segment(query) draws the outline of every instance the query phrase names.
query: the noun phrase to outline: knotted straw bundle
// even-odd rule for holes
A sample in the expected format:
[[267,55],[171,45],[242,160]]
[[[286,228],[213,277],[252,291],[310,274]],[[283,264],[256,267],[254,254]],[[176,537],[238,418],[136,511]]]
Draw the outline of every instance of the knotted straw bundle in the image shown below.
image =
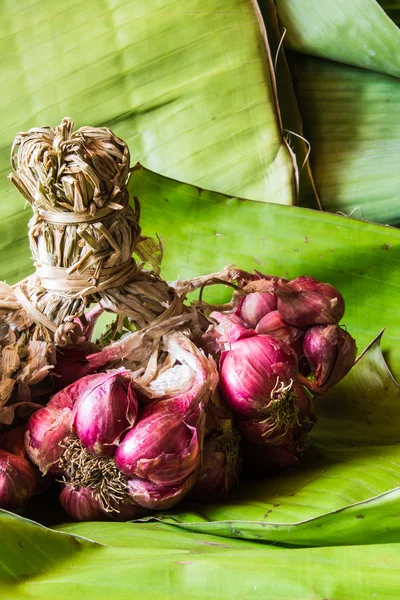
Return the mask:
[[[73,122],[66,117],[58,127],[35,128],[16,136],[11,153],[12,172],[9,179],[30,204],[34,213],[29,225],[30,248],[36,272],[12,288],[4,284],[0,291],[0,347],[1,351],[0,420],[4,422],[1,409],[10,398],[17,381],[19,389],[13,402],[30,400],[30,386],[45,378],[54,363],[54,345],[74,344],[77,317],[82,316],[89,305],[96,302],[106,310],[117,314],[117,329],[121,330],[124,319],[128,318],[139,330],[158,320],[163,323],[185,311],[182,299],[153,271],[143,270],[144,262],[156,265],[155,256],[161,249],[152,239],[140,237],[140,206],[137,198],[133,209],[129,204],[128,184],[131,172],[128,145],[106,128],[82,127],[73,133]],[[33,368],[33,355],[41,358]],[[131,254],[136,254],[140,261],[138,265]]]
[[[139,327],[143,327],[164,311],[172,297],[166,285],[152,275],[141,274],[132,255],[140,242],[139,204],[136,199],[135,210],[129,205],[128,185],[130,174],[130,157],[127,145],[107,128],[83,127],[73,133],[73,122],[67,118],[55,129],[48,127],[35,129],[17,135],[12,150],[13,173],[9,176],[12,182],[32,206],[34,213],[29,225],[30,246],[36,270],[36,277],[31,277],[15,288],[17,298],[33,319],[55,333],[58,326],[78,315],[92,302],[97,301],[108,310],[132,318]],[[147,302],[141,302],[148,292]]]

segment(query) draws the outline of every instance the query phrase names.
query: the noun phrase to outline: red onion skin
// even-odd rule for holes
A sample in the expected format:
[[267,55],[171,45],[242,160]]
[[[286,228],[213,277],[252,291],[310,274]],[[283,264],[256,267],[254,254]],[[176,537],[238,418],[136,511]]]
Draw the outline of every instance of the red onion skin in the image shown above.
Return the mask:
[[184,365],[189,355],[192,375],[191,383],[179,388],[173,393],[153,392],[149,394],[149,387],[143,396],[151,398],[141,412],[141,421],[154,413],[170,413],[182,419],[189,425],[197,426],[211,395],[218,384],[218,371],[214,360],[210,357],[206,357],[203,352],[190,341],[182,336],[176,336],[174,344],[174,357]]
[[0,437],[0,448],[22,459],[27,459],[32,471],[35,475],[36,484],[32,494],[37,494],[46,490],[52,484],[52,477],[46,476],[45,478],[40,471],[29,462],[29,458],[25,448],[25,435],[26,425],[20,425],[4,433]]
[[10,453],[4,450],[0,450],[0,508],[10,510],[20,508],[29,498],[33,493],[35,489],[37,481],[37,475],[32,465],[25,459]]
[[287,447],[294,442],[294,437],[296,433],[301,431],[305,419],[311,424],[315,423],[316,419],[314,409],[313,402],[309,395],[300,384],[295,384],[294,389],[296,396],[295,405],[297,409],[297,415],[296,424],[286,430],[284,424],[278,426],[271,415],[264,419],[237,419],[236,424],[242,434],[243,438],[252,444],[259,445],[275,445],[277,446],[282,445]]
[[256,334],[267,334],[276,337],[291,346],[300,338],[304,335],[304,331],[301,329],[288,324],[282,318],[278,310],[269,313],[260,320],[256,328]]
[[343,316],[345,308],[344,299],[338,290],[329,284],[320,282],[311,277],[301,276],[287,283],[278,283],[275,289],[275,293],[278,297],[277,307],[283,319],[290,324],[299,327],[311,326],[321,324],[337,324]]
[[303,452],[307,437],[316,420],[312,398],[301,385],[295,384],[297,416],[296,423],[286,431],[282,426],[272,430],[273,425],[270,421],[265,423],[254,421],[240,420],[237,424],[243,435],[243,445],[244,459],[246,463],[245,472],[255,475],[263,475],[276,472],[297,464],[298,458]]
[[76,521],[124,521],[133,520],[145,516],[148,512],[138,505],[132,502],[112,502],[111,507],[115,510],[109,511],[103,510],[99,502],[94,496],[89,488],[80,488],[74,489],[72,486],[65,485],[60,495],[60,502],[65,511]]
[[248,326],[255,328],[261,319],[267,314],[277,309],[277,298],[270,292],[259,292],[255,291],[246,295],[241,302],[237,313]]
[[72,413],[73,423],[78,436],[85,447],[91,452],[99,456],[113,456],[120,438],[127,429],[133,427],[137,419],[138,403],[133,387],[133,383],[125,371],[110,371],[106,373],[100,373],[95,376],[75,402]]
[[60,497],[60,502],[65,511],[76,521],[83,521],[104,520],[105,516],[104,512],[99,503],[88,488],[81,488],[75,489],[70,486],[65,486],[61,492]]
[[355,341],[350,334],[336,325],[329,325],[327,326],[316,326],[309,329],[306,333],[303,343],[304,354],[310,366],[314,379],[313,383],[308,384],[316,391],[325,392],[337,383],[349,372],[353,365],[356,357],[357,349]]
[[171,508],[181,501],[189,492],[192,488],[196,480],[197,472],[194,472],[186,479],[175,485],[158,485],[150,481],[137,478],[132,478],[128,480],[128,485],[130,494],[136,503],[145,508],[153,510],[165,510]]
[[159,411],[139,421],[136,426],[125,435],[115,454],[114,459],[118,469],[127,476],[135,476],[147,479],[158,485],[174,486],[178,484],[198,467],[200,460],[200,448],[196,427],[192,427],[183,422],[182,418],[166,411]]
[[271,400],[270,394],[275,387],[278,380],[285,385],[296,379],[298,366],[296,354],[288,345],[271,336],[262,334],[239,340],[231,344],[231,349],[221,355],[220,368],[220,384],[223,397],[234,413],[247,417],[259,417],[266,413],[266,409]]
[[60,444],[72,434],[72,409],[67,407],[61,408],[48,406],[39,410],[33,414],[28,423],[25,435],[25,447],[30,460],[39,467],[43,474],[49,473],[53,475],[62,475],[58,462],[65,451]]
[[236,314],[230,314],[224,315],[221,313],[212,312],[210,316],[214,318],[218,314],[218,324],[217,328],[219,336],[219,342],[222,350],[225,343],[231,343],[243,338],[255,336],[255,331],[250,327]]
[[76,399],[86,388],[87,384],[97,377],[96,373],[80,379],[54,395],[45,407],[34,413],[28,422],[25,435],[25,448],[30,459],[44,474],[48,472],[54,475],[62,475],[58,462],[64,451],[60,444],[72,434],[72,409]]
[[213,312],[210,316],[218,322],[218,325],[211,325],[207,331],[201,336],[200,343],[205,353],[217,357],[225,350],[225,345],[246,337],[251,337],[255,335],[255,331],[248,326],[237,314],[224,314],[217,312]]
[[226,453],[216,445],[215,440],[209,440],[204,444],[201,470],[196,480],[196,482],[190,494],[190,498],[195,501],[210,502],[221,500],[227,497],[232,488],[238,480],[241,465],[240,460],[236,460],[236,465],[230,465],[227,459]]
[[284,426],[277,427],[273,420],[268,418],[263,420],[243,419],[237,419],[236,424],[241,433],[244,438],[253,444],[266,445],[271,442],[271,440],[278,438],[284,434],[285,430]]

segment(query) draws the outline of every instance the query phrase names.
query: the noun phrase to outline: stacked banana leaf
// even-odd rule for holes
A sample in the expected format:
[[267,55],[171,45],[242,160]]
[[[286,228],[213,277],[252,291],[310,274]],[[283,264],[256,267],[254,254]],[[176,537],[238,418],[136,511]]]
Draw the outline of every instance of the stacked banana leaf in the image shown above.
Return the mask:
[[[57,124],[67,114],[77,125],[107,125],[128,142],[132,156],[147,168],[133,172],[130,191],[142,201],[142,224],[146,234],[162,233],[165,242],[164,279],[184,278],[220,270],[228,263],[290,278],[306,274],[338,286],[346,300],[346,324],[361,348],[369,346],[349,375],[317,404],[319,419],[308,450],[300,465],[275,478],[243,483],[227,503],[200,507],[184,505],[152,522],[55,524],[50,529],[5,511],[0,511],[0,590],[4,600],[24,598],[130,598],[172,600],[191,598],[397,599],[400,554],[400,389],[390,372],[400,376],[400,230],[400,170],[397,165],[400,146],[400,60],[399,1],[353,0],[259,0],[172,0],[92,0],[56,3],[50,0],[10,2],[1,3],[0,200],[0,278],[13,283],[32,272],[26,234],[30,214],[5,176],[10,172],[9,151],[16,133],[36,126]],[[207,293],[207,300],[224,300],[225,290]],[[369,345],[385,326],[385,335]]]

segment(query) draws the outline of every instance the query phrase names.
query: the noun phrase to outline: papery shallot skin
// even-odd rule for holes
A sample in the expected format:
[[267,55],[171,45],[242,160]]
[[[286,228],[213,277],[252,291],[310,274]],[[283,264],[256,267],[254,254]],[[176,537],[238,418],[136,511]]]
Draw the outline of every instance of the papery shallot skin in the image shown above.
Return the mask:
[[256,291],[245,295],[239,306],[237,313],[248,326],[255,328],[261,319],[267,314],[277,309],[277,298],[270,292],[260,292]]
[[255,330],[251,327],[240,317],[236,314],[225,314],[217,312],[213,312],[210,316],[218,322],[217,329],[219,336],[219,343],[222,345],[232,343],[243,338],[255,336]]
[[316,421],[316,418],[313,401],[309,393],[300,384],[295,384],[293,390],[295,394],[294,398],[295,408],[294,418],[291,424],[277,423],[274,419],[273,413],[263,420],[239,419],[237,424],[243,436],[243,448],[245,464],[245,471],[254,475],[264,475],[282,470],[297,463],[307,444],[309,434]]
[[210,317],[218,322],[216,325],[211,325],[201,337],[200,342],[202,347],[206,353],[218,358],[229,344],[243,338],[255,336],[255,330],[249,326],[236,314],[229,313],[225,314],[215,311],[211,313]]
[[236,424],[241,433],[243,438],[254,444],[264,445],[270,443],[271,440],[277,440],[286,433],[284,425],[277,425],[272,418],[267,418],[259,420],[255,419],[237,419]]
[[278,297],[277,307],[284,321],[292,325],[299,327],[311,326],[321,324],[337,324],[344,314],[345,306],[343,297],[338,290],[328,283],[322,283],[311,277],[301,276],[287,283],[277,283],[274,292]]
[[72,413],[73,425],[79,438],[84,446],[91,452],[99,456],[113,456],[120,438],[125,431],[134,426],[137,418],[138,408],[138,403],[129,374],[124,370],[96,374],[90,381],[75,402]]
[[73,520],[78,521],[84,521],[105,520],[105,515],[98,500],[94,496],[88,488],[76,488],[66,485],[62,490],[59,498],[61,505]]
[[8,452],[4,450],[0,450],[0,508],[8,510],[18,509],[25,504],[34,491],[37,483],[37,475],[35,469],[26,459]]
[[265,315],[258,323],[255,331],[259,334],[267,334],[276,337],[289,345],[293,344],[304,335],[304,331],[297,327],[290,325],[284,321],[278,310],[275,310]]
[[39,468],[43,474],[48,472],[54,475],[62,475],[58,462],[64,452],[62,443],[72,435],[72,411],[75,401],[87,386],[97,375],[87,375],[54,395],[45,407],[35,412],[28,422],[25,434],[25,447],[29,457]]
[[185,498],[192,488],[196,480],[197,472],[194,472],[184,480],[177,484],[173,485],[158,485],[150,481],[138,478],[130,478],[128,481],[129,492],[134,501],[141,506],[147,509],[156,510],[163,510],[168,509],[174,506]]
[[163,342],[170,356],[174,358],[174,363],[169,369],[165,370],[152,380],[150,384],[140,390],[152,402],[148,403],[142,413],[140,418],[144,418],[156,411],[168,411],[187,419],[189,414],[201,412],[206,406],[210,396],[218,384],[218,373],[216,365],[213,359],[205,356],[203,352],[185,336],[176,332],[163,337]]
[[178,484],[200,466],[200,449],[198,432],[196,428],[186,424],[180,415],[175,415],[168,411],[163,410],[154,413],[143,419],[123,437],[114,457],[117,468],[126,475],[131,477],[135,476],[147,479],[157,485],[173,486]]
[[60,503],[69,516],[76,521],[107,521],[111,520],[118,521],[125,521],[137,519],[146,515],[147,511],[132,501],[121,501],[117,502],[113,501],[111,505],[112,510],[108,511],[104,510],[93,492],[88,488],[74,488],[71,486],[65,485],[62,490],[60,496]]
[[313,425],[316,421],[314,406],[312,399],[300,384],[293,385],[293,410],[292,414],[288,421],[279,422],[279,419],[273,411],[264,418],[258,419],[249,419],[241,418],[236,420],[236,424],[245,439],[253,444],[264,445],[287,445],[289,441],[292,441],[294,435],[298,437],[302,435],[306,436],[311,430]]
[[[227,435],[223,434],[216,438],[205,441],[203,448],[202,462],[200,471],[195,484],[190,494],[190,498],[196,501],[202,501],[211,502],[221,500],[228,496],[233,486],[238,483],[241,466],[241,462],[239,453],[237,433],[232,432]],[[233,435],[237,438],[232,441],[228,438]]]
[[310,367],[313,377],[313,381],[310,389],[322,392],[326,391],[332,387],[337,383],[349,372],[353,365],[356,357],[357,349],[356,342],[348,332],[335,325],[328,325],[326,326],[316,326],[311,328],[306,332],[303,343],[304,354]]
[[258,417],[265,413],[271,398],[271,393],[278,384],[288,385],[296,380],[298,365],[296,354],[288,345],[272,336],[262,334],[239,340],[231,344],[231,349],[222,354],[220,364],[220,385],[223,397],[234,413],[247,417]]
[[34,413],[28,422],[25,435],[25,447],[28,455],[32,462],[37,465],[43,474],[49,473],[55,475],[63,474],[58,465],[58,461],[64,453],[64,449],[61,444],[66,439],[72,435],[72,403],[69,405],[66,397],[66,403],[65,407],[52,405],[50,401],[46,408],[41,409]]

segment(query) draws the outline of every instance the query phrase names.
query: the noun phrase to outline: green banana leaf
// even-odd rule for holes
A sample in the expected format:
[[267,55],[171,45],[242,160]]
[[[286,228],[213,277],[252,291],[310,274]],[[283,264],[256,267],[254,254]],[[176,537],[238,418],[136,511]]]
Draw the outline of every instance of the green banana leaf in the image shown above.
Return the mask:
[[[340,0],[334,3],[322,0],[275,0],[285,48],[291,51],[287,56],[304,128],[303,133],[311,147],[310,160],[318,195],[324,209],[333,212],[341,212],[359,219],[399,225],[400,221],[399,199],[400,173],[394,160],[400,149],[400,130],[397,117],[400,98],[400,31],[375,0]],[[304,200],[300,189],[300,204],[307,205],[308,191]],[[398,10],[398,3],[392,3]]]
[[[287,31],[284,42],[286,48],[301,53],[329,59],[338,62],[398,77],[400,76],[400,31],[375,0],[337,0],[333,3],[325,0],[275,0],[280,22]],[[399,7],[398,2],[383,2],[379,3],[386,9],[391,5]]]
[[114,597],[123,600],[135,597],[141,600],[185,600],[189,598],[217,600],[245,600],[255,598],[276,600],[344,598],[351,600],[379,599],[392,600],[397,597],[400,562],[400,544],[393,543],[364,546],[291,549],[238,540],[226,540],[213,536],[180,531],[167,525],[155,524],[96,524],[86,523],[63,526],[58,532],[0,511],[0,533],[2,544],[0,571],[0,591],[3,600],[37,599],[44,600],[48,598],[98,600]]
[[[400,315],[398,309],[400,249],[399,230],[294,206],[299,196],[303,206],[317,207],[318,191],[325,208],[384,223],[398,224],[398,170],[393,158],[398,152],[398,31],[373,0],[363,1],[364,18],[360,18],[360,1],[337,2],[290,0],[276,2],[281,29],[285,26],[289,63],[282,49],[275,9],[271,1],[260,2],[268,38],[255,2],[248,0],[229,0],[227,7],[216,0],[136,1],[55,3],[47,0],[35,4],[25,1],[0,5],[1,77],[4,91],[0,105],[1,278],[13,282],[31,272],[25,229],[31,210],[22,211],[22,200],[5,178],[9,170],[9,150],[16,132],[47,123],[54,126],[67,114],[79,125],[108,125],[129,143],[132,157],[165,176],[140,168],[133,174],[130,191],[142,201],[144,233],[163,233],[166,250],[163,275],[171,280],[215,271],[234,261],[240,267],[292,277],[305,273],[337,285],[347,300],[345,323],[361,350],[386,326],[382,349],[394,373],[400,374]],[[244,484],[227,503],[199,508],[187,505],[159,518],[170,522],[61,524],[52,530],[0,510],[0,591],[3,599],[48,598],[162,598],[226,598],[327,599],[397,598],[400,560],[399,523],[398,387],[388,371],[377,341],[362,357],[352,373],[328,395],[318,400],[319,419],[303,462],[278,478]],[[206,300],[222,300],[230,293],[223,288],[205,290]],[[302,138],[303,133],[313,148],[309,162]],[[398,4],[382,6],[396,16]]]
[[288,58],[294,79],[297,97],[304,124],[304,134],[311,144],[310,160],[318,190],[324,209],[333,212],[342,212],[360,219],[400,225],[399,195],[400,177],[397,160],[400,149],[400,125],[397,117],[400,111],[400,79],[379,73],[303,55],[291,53]]
[[128,142],[134,162],[139,159],[151,168],[170,176],[206,187],[258,200],[292,204],[296,199],[296,173],[295,158],[283,134],[271,71],[272,62],[257,5],[249,0],[229,0],[228,10],[222,10],[220,1],[180,0],[167,4],[162,0],[134,0],[108,4],[95,0],[63,4],[47,0],[33,4],[26,0],[13,5],[7,2],[0,5],[0,45],[2,56],[0,71],[4,92],[0,106],[1,139],[0,150],[0,188],[3,222],[1,247],[15,257],[6,274],[12,280],[30,271],[25,239],[29,210],[22,216],[22,201],[5,177],[10,171],[9,157],[12,141],[18,132],[46,124],[57,125],[64,116],[71,116],[77,125],[107,125]]

